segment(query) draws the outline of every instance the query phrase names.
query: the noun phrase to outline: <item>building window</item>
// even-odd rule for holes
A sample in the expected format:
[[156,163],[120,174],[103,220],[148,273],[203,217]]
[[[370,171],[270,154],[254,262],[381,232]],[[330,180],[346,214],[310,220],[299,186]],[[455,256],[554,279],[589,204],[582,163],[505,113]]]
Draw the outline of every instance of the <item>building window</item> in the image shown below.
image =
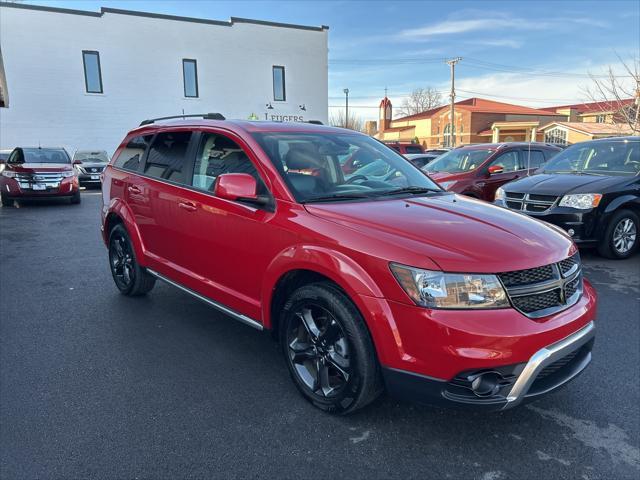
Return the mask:
[[101,73],[101,67],[100,63],[99,52],[95,51],[83,51],[83,56],[84,72],[86,92],[89,93],[103,93],[103,87]]
[[285,75],[285,66],[273,66],[273,85],[274,101],[286,101]]
[[546,131],[544,138],[546,143],[558,144],[565,145],[567,144],[567,130],[560,128],[556,127]]
[[451,124],[447,123],[445,126],[443,134],[443,146],[446,147],[453,147],[455,143],[455,137],[456,133],[455,131],[455,127],[454,125],[453,132],[453,137],[452,139],[451,130]]
[[198,83],[197,72],[197,61],[193,59],[183,59],[183,72],[184,92],[184,96],[188,98],[195,98],[199,97]]
[[596,116],[596,123],[605,123],[606,121],[606,115],[602,114],[600,114]]

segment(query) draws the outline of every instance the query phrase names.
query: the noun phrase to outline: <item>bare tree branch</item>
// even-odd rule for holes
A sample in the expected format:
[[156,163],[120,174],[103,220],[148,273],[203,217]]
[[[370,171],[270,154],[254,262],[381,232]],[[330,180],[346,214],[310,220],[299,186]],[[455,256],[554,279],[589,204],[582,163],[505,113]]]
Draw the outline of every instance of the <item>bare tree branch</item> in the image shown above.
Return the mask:
[[349,112],[349,116],[348,121],[345,121],[345,111],[341,109],[331,114],[329,120],[330,125],[345,128],[347,128],[361,132],[365,132],[364,123],[361,117],[359,117],[352,112]]
[[607,122],[620,126],[622,131],[629,127],[633,134],[640,134],[640,57],[634,57],[627,61],[618,56],[624,75],[617,75],[613,66],[609,66],[604,76],[590,74],[592,84],[583,90],[589,101],[597,103],[599,112],[607,115]]
[[443,105],[442,95],[438,91],[431,87],[414,89],[409,97],[404,99],[398,110],[402,116],[408,116],[424,112]]

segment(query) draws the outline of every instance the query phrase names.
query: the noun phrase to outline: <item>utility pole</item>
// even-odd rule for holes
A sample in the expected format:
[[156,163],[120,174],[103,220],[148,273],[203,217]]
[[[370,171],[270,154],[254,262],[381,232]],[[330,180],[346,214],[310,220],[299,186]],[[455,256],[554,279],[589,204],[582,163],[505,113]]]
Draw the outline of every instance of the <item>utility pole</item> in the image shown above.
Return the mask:
[[451,81],[450,104],[450,126],[449,147],[455,147],[456,142],[455,127],[455,120],[454,116],[455,112],[455,105],[454,107],[455,99],[455,65],[463,59],[461,57],[457,57],[445,62],[450,66],[451,74]]
[[348,100],[349,90],[350,89],[346,88],[342,91],[345,93],[345,117],[344,128],[349,128],[348,124],[349,124],[348,102]]

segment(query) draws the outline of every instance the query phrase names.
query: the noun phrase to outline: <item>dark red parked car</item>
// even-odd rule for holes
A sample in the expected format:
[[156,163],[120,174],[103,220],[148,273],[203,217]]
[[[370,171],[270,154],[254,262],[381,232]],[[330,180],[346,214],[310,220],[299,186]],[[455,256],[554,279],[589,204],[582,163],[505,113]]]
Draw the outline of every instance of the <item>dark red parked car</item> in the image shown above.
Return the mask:
[[493,202],[496,189],[509,182],[529,175],[562,149],[552,145],[541,143],[504,143],[500,144],[481,144],[465,146],[454,149],[444,154],[424,167],[425,172],[447,190],[487,201]]
[[402,154],[420,154],[425,152],[424,148],[420,144],[409,142],[395,142],[389,141],[384,143],[391,148]]
[[[590,362],[596,307],[595,291],[583,277],[581,263],[574,243],[564,232],[517,213],[444,191],[401,155],[368,136],[347,130],[301,123],[226,121],[218,114],[208,114],[203,120],[147,121],[127,135],[104,172],[102,229],[115,286],[125,295],[144,295],[159,278],[255,329],[271,331],[278,340],[293,381],[306,399],[327,412],[348,413],[371,403],[385,387],[390,393],[421,402],[504,410],[553,391],[581,373]],[[389,177],[370,179],[363,175],[345,179],[339,159],[359,149],[389,164]]]
[[43,148],[39,147],[29,148],[18,147],[12,151],[0,175],[0,182],[1,202],[3,206],[11,206],[15,199],[30,198],[61,197],[69,198],[71,203],[78,204],[81,200],[78,180],[68,153],[62,148]]

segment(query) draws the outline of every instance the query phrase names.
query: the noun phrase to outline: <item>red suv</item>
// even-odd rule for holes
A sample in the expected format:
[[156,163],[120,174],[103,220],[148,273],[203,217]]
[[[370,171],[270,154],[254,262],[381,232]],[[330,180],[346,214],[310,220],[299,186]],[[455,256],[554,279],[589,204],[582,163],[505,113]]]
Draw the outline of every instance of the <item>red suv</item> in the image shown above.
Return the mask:
[[[125,295],[144,295],[159,278],[253,328],[270,331],[278,339],[293,381],[304,397],[323,410],[336,413],[349,413],[373,401],[383,390],[415,401],[503,410],[550,392],[577,376],[591,361],[596,303],[594,288],[582,277],[581,263],[574,243],[564,232],[523,215],[442,190],[421,171],[396,152],[368,136],[347,130],[301,123],[226,121],[218,114],[208,114],[203,120],[147,121],[126,136],[103,175],[102,230],[116,287]],[[385,177],[344,176],[338,159],[359,149],[389,164]]]
[[26,198],[61,197],[70,199],[71,203],[78,204],[81,200],[78,180],[68,153],[62,148],[24,148],[20,147],[13,150],[9,156],[5,166],[0,175],[0,182],[1,202],[3,206],[12,206],[15,199]]
[[501,144],[482,144],[459,147],[444,154],[424,167],[425,172],[447,190],[487,201],[493,202],[497,188],[509,182],[529,175],[562,149],[552,145],[541,143],[503,143]]

